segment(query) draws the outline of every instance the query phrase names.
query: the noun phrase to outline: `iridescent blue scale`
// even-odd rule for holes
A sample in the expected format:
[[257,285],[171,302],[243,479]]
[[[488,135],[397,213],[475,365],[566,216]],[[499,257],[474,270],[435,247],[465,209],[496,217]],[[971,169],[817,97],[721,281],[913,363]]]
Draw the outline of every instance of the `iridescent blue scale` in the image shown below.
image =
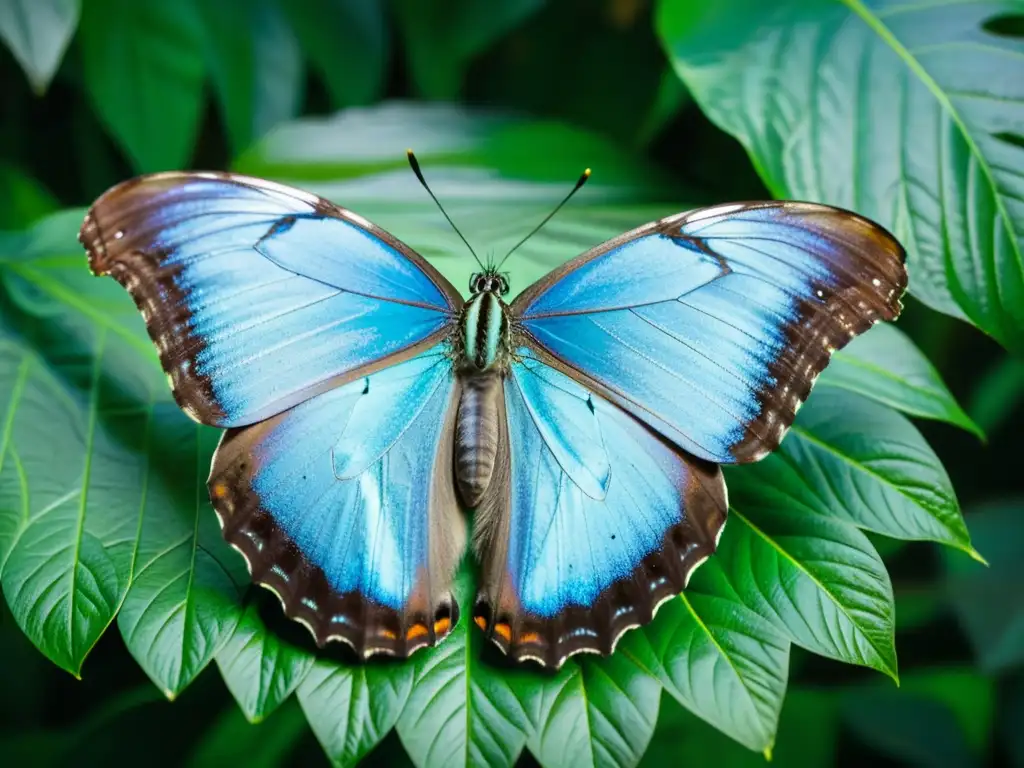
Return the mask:
[[180,405],[193,419],[228,429],[214,458],[208,488],[226,537],[247,559],[254,580],[279,594],[286,613],[309,627],[317,641],[343,640],[362,654],[408,655],[445,637],[460,618],[450,585],[468,539],[463,508],[474,506],[473,546],[482,569],[472,618],[507,654],[556,666],[580,651],[611,652],[625,630],[650,621],[660,602],[684,589],[693,569],[714,551],[726,519],[728,499],[719,465],[755,461],[777,447],[831,353],[879,320],[895,318],[906,282],[902,249],[886,231],[855,214],[819,205],[779,202],[718,206],[662,219],[613,239],[557,269],[506,305],[507,280],[491,268],[473,277],[468,301],[417,253],[359,216],[315,196],[267,181],[229,174],[171,173],[133,179],[105,193],[91,209],[80,232],[94,273],[112,275],[127,288],[142,312]]

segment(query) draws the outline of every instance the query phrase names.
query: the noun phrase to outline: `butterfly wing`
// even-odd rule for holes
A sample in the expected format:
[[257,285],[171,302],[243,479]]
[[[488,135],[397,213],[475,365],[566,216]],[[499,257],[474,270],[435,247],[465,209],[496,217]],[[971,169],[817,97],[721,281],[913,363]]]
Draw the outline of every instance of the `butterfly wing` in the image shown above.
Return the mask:
[[610,653],[625,630],[649,622],[659,604],[683,590],[692,571],[714,551],[727,514],[726,489],[719,466],[688,456],[630,414],[539,359],[529,347],[521,347],[505,381],[501,424],[506,430],[496,483],[475,514],[474,545],[483,572],[473,619],[513,659],[532,659],[557,668],[571,654],[582,652]]
[[457,505],[451,468],[453,422],[459,390],[444,345],[438,345],[415,357],[327,391],[263,422],[227,431],[214,457],[208,488],[227,540],[245,556],[253,579],[278,594],[287,615],[305,624],[319,643],[341,639],[365,657],[378,652],[402,657],[442,639],[458,621],[458,607],[448,588],[465,545],[465,524]]
[[107,192],[92,206],[79,233],[94,273],[113,275],[131,294],[142,313],[180,406],[195,420],[219,427],[236,427],[256,423],[332,387],[432,346],[443,335],[462,302],[456,290],[431,266],[396,239],[355,214],[308,193],[263,180],[225,173],[163,173],[126,181]]
[[756,461],[777,447],[814,382],[834,351],[879,320],[896,317],[907,281],[903,249],[887,231],[856,214],[821,205],[785,201],[716,206],[662,219],[607,242],[551,273],[518,297],[512,307],[519,329],[545,360],[636,416],[677,446],[702,459],[724,464]]

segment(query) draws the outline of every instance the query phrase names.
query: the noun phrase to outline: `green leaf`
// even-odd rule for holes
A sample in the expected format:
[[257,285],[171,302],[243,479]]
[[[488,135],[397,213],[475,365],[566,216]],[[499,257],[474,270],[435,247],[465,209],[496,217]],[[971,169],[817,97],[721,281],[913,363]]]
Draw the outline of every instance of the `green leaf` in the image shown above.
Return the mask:
[[[39,648],[57,664],[78,676],[87,654],[112,620],[126,594],[136,565],[140,512],[145,502],[149,468],[144,449],[150,426],[150,405],[157,391],[167,397],[156,368],[137,369],[137,358],[109,327],[85,323],[77,307],[54,299],[46,290],[52,283],[48,274],[61,271],[50,261],[56,244],[67,245],[68,224],[78,218],[60,214],[45,219],[24,235],[1,244],[0,277],[18,308],[2,319],[3,357],[0,374],[4,381],[4,425],[0,445],[0,567],[4,594],[19,625]],[[79,300],[79,305],[102,313],[102,304]],[[34,321],[33,316],[46,318],[45,324]]]
[[[102,420],[101,412],[112,409],[100,376],[104,334],[98,334],[95,361],[70,358],[67,366],[86,365],[90,375],[84,392],[74,390],[58,377],[58,373],[5,328],[0,335],[0,391],[4,392],[3,431],[0,441],[0,563],[3,591],[16,621],[33,643],[54,662],[78,677],[85,658],[116,612],[127,588],[133,565],[141,481],[146,466],[131,445],[120,442]],[[122,425],[129,421],[142,432],[146,419],[135,413],[121,416]]]
[[850,342],[848,346],[837,352],[819,379],[818,385],[841,387],[873,399],[914,416],[940,420],[959,426],[983,439],[984,433],[961,408],[947,388],[935,368],[910,339],[894,325],[883,322]]
[[346,665],[322,659],[314,665],[298,688],[297,696],[309,722],[328,757],[336,766],[354,766],[384,738],[395,724],[412,691],[413,674],[412,663]]
[[881,560],[864,534],[848,525],[821,515],[807,515],[801,510],[786,509],[758,498],[732,493],[728,534],[723,536],[718,559],[745,605],[773,622],[780,634],[789,636],[796,643],[816,653],[850,663],[869,666],[897,679],[894,604],[891,582]]
[[946,585],[953,608],[974,650],[974,654],[981,669],[993,674],[1024,663],[1024,499],[1016,498],[1000,503],[993,503],[973,512],[969,517],[972,535],[986,555],[989,567],[946,556],[943,560],[947,574]]
[[[32,397],[18,406],[34,423],[67,424],[70,434],[32,429],[37,459],[23,446],[34,472],[45,470],[44,495],[67,485],[59,502],[40,495],[43,514],[35,521],[32,483],[0,471],[4,501],[0,530],[10,531],[11,511],[28,509],[13,527],[16,543],[4,569],[5,592],[21,624],[32,628],[37,609],[44,608],[51,624],[62,622],[74,640],[62,640],[62,632],[47,626],[27,634],[54,660],[77,674],[85,654],[122,607],[118,622],[130,651],[167,696],[175,696],[201,670],[232,631],[240,613],[234,579],[245,573],[242,560],[223,543],[204,491],[214,430],[202,429],[206,444],[200,447],[200,430],[175,407],[132,301],[116,283],[91,277],[75,237],[82,213],[73,211],[47,217],[17,242],[0,247],[6,259],[0,263],[0,275],[16,305],[39,320],[19,324],[35,332],[34,344],[46,351],[59,378],[24,391]],[[25,406],[37,397],[43,413],[33,416]],[[28,466],[19,452],[9,469]],[[54,473],[54,460],[67,473],[67,482]],[[51,603],[32,604],[33,595]],[[18,575],[33,577],[22,586]],[[31,565],[46,557],[46,565]]]
[[843,693],[841,707],[843,721],[862,739],[876,749],[914,765],[953,766],[973,766],[988,749],[995,709],[994,683],[971,669],[942,668],[917,670],[908,673],[899,690],[875,685],[860,686]]
[[154,410],[154,438],[148,449],[165,474],[165,487],[148,489],[142,516],[137,571],[118,618],[118,627],[131,654],[167,697],[173,699],[200,673],[232,635],[242,615],[238,602],[245,572],[238,555],[229,549],[223,540],[204,486],[217,433],[182,418],[176,406],[167,402]]
[[949,479],[937,456],[910,422],[890,409],[859,396],[833,388],[823,388],[808,399],[778,451],[754,465],[726,471],[731,493],[760,498],[763,504],[830,516],[890,537],[947,543],[976,557]]
[[933,308],[969,319],[1010,349],[1024,350],[1024,158],[1021,129],[1024,118],[1024,39],[999,33],[989,24],[1004,15],[1020,15],[1020,4],[1014,0],[918,3],[913,0],[734,0],[702,4],[661,1],[656,24],[674,66],[708,117],[744,144],[766,185],[776,197],[819,201],[852,209],[886,225],[907,246],[911,293]]
[[506,0],[500,4],[481,0],[396,0],[395,9],[398,24],[404,39],[413,81],[420,94],[430,99],[447,100],[455,98],[460,92],[465,71],[471,59],[538,10],[545,0]]
[[388,35],[383,3],[360,0],[289,0],[280,6],[290,22],[301,47],[324,80],[335,108],[372,103],[378,99],[383,89],[388,52]]
[[0,230],[12,230],[25,228],[46,214],[51,213],[59,207],[58,201],[42,184],[16,167],[5,163],[0,163],[0,200],[4,200],[4,205],[0,209]]
[[40,95],[44,93],[57,70],[77,25],[81,0],[5,0],[0,6],[0,38],[7,44],[24,71],[35,92]]
[[309,731],[305,715],[296,703],[292,702],[274,713],[273,717],[257,726],[249,722],[237,708],[229,707],[204,734],[189,757],[188,764],[194,768],[217,768],[221,766],[243,764],[248,768],[276,768],[284,763],[299,741]]
[[136,171],[147,172],[180,168],[188,164],[196,137],[203,103],[204,60],[203,30],[193,0],[154,0],[142,3],[131,0],[91,0],[85,6],[81,24],[81,37],[85,86],[96,112],[108,130],[121,146]]
[[315,662],[315,658],[311,653],[291,645],[265,626],[258,612],[257,605],[254,601],[246,609],[232,637],[218,653],[216,659],[224,680],[245,716],[253,723],[262,721],[287,699],[303,680]]
[[[464,614],[449,637],[438,646],[416,655],[413,661],[414,677],[410,695],[397,726],[397,731],[410,758],[418,768],[478,766],[513,766],[526,742],[527,720],[522,704],[501,672],[485,663],[480,657],[483,638],[479,632],[470,628],[469,618]],[[472,584],[465,574],[456,588],[462,606],[471,606]]]
[[1024,360],[1007,355],[981,375],[977,381],[969,403],[968,410],[980,427],[990,434],[1005,425],[1024,399]]
[[199,5],[204,23],[206,56],[216,94],[233,148],[238,153],[277,124],[293,117],[298,111],[302,85],[303,68],[300,49],[278,6],[271,0],[223,0]]
[[687,591],[662,606],[654,621],[641,631],[628,633],[620,644],[620,651],[660,679],[670,693],[691,712],[750,749],[760,751],[771,750],[786,687],[790,644],[767,620],[745,606],[716,560],[711,559],[697,570]]
[[796,688],[788,693],[779,724],[778,746],[767,754],[752,753],[695,717],[668,696],[663,697],[657,729],[650,747],[640,765],[644,768],[656,768],[678,764],[682,755],[688,765],[714,765],[718,768],[764,768],[768,765],[778,765],[787,768],[815,768],[834,764],[839,723],[836,697],[829,692]]
[[657,721],[661,689],[658,680],[625,654],[615,654],[608,658],[599,660],[584,658],[567,662],[555,677],[539,678],[531,684],[517,686],[519,697],[531,723],[532,731],[526,746],[543,766],[632,766],[638,764],[649,744]]

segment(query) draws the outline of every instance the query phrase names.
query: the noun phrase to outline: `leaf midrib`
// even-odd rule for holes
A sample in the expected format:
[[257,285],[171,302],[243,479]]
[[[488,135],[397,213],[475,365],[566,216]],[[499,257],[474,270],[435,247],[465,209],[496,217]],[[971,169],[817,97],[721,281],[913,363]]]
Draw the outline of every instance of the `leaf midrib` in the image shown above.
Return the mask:
[[[70,572],[71,581],[69,591],[67,625],[69,648],[75,658],[74,641],[74,628],[75,602],[78,580],[78,570],[85,520],[91,474],[96,424],[98,420],[99,396],[99,385],[103,356],[106,340],[106,332],[101,330],[97,343],[92,372],[88,420],[85,447],[85,458],[74,547]],[[84,656],[79,662],[79,672],[81,662]]]
[[837,0],[845,5],[871,29],[908,67],[928,89],[957,126],[961,135],[978,164],[987,181],[1000,217],[1009,235],[1011,251],[1015,256],[1019,273],[1024,277],[1024,260],[1018,240],[1021,234],[1017,232],[995,180],[991,167],[967,127],[965,122],[947,95],[922,65],[883,22],[881,18],[864,5],[863,0]]

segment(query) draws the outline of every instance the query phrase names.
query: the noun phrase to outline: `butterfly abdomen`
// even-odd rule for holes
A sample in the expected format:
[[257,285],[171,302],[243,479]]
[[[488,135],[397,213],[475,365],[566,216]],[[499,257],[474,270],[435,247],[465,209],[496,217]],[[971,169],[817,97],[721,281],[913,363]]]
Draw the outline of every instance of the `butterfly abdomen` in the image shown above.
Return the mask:
[[489,370],[500,358],[508,331],[508,322],[503,304],[500,298],[489,290],[474,294],[464,306],[462,318],[463,353],[465,358],[464,362],[471,368],[480,371]]
[[470,375],[465,378],[460,401],[456,429],[455,460],[455,471],[460,493],[465,504],[473,508],[478,504],[489,486],[494,471],[499,439],[498,410],[498,399],[501,395],[502,383],[500,374],[492,372],[486,374]]

